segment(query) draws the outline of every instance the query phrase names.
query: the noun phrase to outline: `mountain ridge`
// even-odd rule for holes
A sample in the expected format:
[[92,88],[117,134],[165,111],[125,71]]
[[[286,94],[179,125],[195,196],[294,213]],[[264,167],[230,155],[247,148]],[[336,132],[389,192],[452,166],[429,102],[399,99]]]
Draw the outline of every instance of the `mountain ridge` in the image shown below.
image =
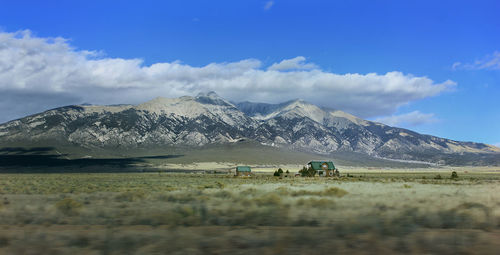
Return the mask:
[[[370,156],[400,160],[412,160],[443,164],[458,162],[466,154],[473,158],[476,153],[482,164],[489,164],[485,161],[499,162],[500,149],[490,145],[471,142],[461,142],[418,133],[407,129],[392,127],[383,124],[362,119],[339,110],[325,108],[297,99],[278,104],[254,103],[250,102],[232,103],[219,96],[215,92],[201,93],[194,97],[165,98],[159,97],[137,105],[100,106],[96,105],[74,105],[56,108],[37,114],[0,124],[0,144],[57,142],[91,149],[98,148],[110,149],[173,146],[192,146],[197,147],[210,144],[234,143],[241,140],[253,140],[262,144],[325,155],[340,151],[363,153]],[[481,161],[481,156],[489,159]],[[478,163],[471,160],[470,164]]]

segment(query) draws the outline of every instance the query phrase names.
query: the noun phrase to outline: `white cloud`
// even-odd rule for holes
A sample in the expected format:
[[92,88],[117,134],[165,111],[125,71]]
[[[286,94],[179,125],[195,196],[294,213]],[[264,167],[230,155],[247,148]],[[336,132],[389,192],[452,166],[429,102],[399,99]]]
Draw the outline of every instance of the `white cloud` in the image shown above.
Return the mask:
[[107,104],[130,103],[140,103],[158,96],[173,97],[196,94],[204,91],[213,90],[225,98],[236,101],[251,101],[275,103],[297,98],[328,107],[343,110],[362,117],[383,116],[393,114],[400,106],[413,101],[436,95],[456,85],[450,80],[438,84],[426,77],[417,77],[395,71],[384,74],[369,73],[365,74],[350,73],[339,74],[323,71],[313,64],[304,63],[305,58],[299,57],[274,64],[267,70],[258,59],[250,59],[226,63],[213,63],[200,67],[195,67],[177,62],[158,63],[147,66],[139,59],[108,58],[97,52],[74,49],[64,38],[46,38],[34,37],[27,31],[13,33],[0,33],[0,122],[19,117],[62,105],[84,103]]
[[413,111],[413,112],[397,115],[393,115],[385,117],[377,118],[376,117],[375,121],[383,123],[387,125],[394,126],[408,126],[412,127],[424,124],[434,123],[438,121],[433,113],[422,113],[418,111]]
[[274,4],[274,1],[267,1],[264,6],[264,10],[267,11],[271,9]]
[[281,71],[292,70],[303,70],[318,69],[318,66],[312,63],[305,63],[305,57],[301,56],[294,57],[296,58],[282,60],[281,62],[272,64],[268,69],[269,70],[277,70]]
[[464,64],[460,62],[456,62],[452,65],[452,69],[455,70],[459,69],[470,70],[500,70],[500,52],[496,51],[486,56],[479,60],[477,60],[472,63],[466,63]]
[[463,64],[460,62],[455,62],[454,64],[453,62],[452,69],[452,70],[456,70]]

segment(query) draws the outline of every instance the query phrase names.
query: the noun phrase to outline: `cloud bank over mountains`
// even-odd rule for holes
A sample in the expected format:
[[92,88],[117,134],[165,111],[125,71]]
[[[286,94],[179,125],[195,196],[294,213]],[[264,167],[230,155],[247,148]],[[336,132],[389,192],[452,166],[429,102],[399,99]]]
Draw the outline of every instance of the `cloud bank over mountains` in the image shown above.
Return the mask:
[[218,63],[211,63],[201,67],[191,66],[178,61],[144,65],[141,59],[110,58],[99,52],[75,49],[66,38],[45,38],[35,36],[28,30],[11,33],[0,31],[0,122],[6,121],[62,105],[86,103],[103,104],[138,103],[146,101],[158,96],[171,97],[190,95],[213,90],[225,98],[235,101],[248,101],[274,103],[299,98],[321,106],[342,110],[364,118],[393,115],[400,106],[420,99],[435,96],[455,86],[455,82],[449,80],[438,83],[426,77],[419,77],[394,71],[383,74],[372,73],[364,74],[352,73],[338,74],[322,70],[316,64],[307,62],[305,57],[299,56],[264,67],[261,61],[254,59],[247,59],[236,62]]
[[413,111],[408,113],[397,115],[393,115],[384,117],[376,118],[374,121],[383,123],[392,126],[411,126],[409,127],[425,124],[438,122],[438,120],[433,113],[422,113],[419,111]]
[[306,58],[302,56],[301,56],[296,57],[291,59],[287,59],[283,60],[279,63],[275,63],[266,69],[269,70],[279,70],[283,71],[288,70],[305,70],[318,69],[320,68],[316,65],[312,63],[305,63]]

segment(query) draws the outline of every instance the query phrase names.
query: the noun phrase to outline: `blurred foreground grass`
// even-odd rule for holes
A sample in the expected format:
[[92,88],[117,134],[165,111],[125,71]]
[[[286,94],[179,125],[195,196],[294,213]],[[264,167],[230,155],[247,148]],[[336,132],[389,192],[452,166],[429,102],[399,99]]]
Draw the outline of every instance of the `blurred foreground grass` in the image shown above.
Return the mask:
[[500,173],[458,173],[458,178],[451,178],[451,172],[379,173],[355,173],[338,179],[289,177],[282,179],[268,175],[259,175],[247,178],[208,174],[131,173],[115,174],[0,174],[0,254],[218,254],[222,253],[253,254],[397,253],[482,254],[496,254],[500,246]]

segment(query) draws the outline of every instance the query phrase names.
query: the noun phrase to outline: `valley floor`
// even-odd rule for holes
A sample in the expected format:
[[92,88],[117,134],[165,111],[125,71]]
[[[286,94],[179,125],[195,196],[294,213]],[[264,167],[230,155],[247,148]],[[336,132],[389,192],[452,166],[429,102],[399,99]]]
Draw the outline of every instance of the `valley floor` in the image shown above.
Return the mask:
[[[306,164],[278,164],[274,163],[263,164],[241,163],[237,164],[233,162],[192,162],[188,163],[182,164],[167,163],[154,165],[149,168],[159,171],[179,170],[192,171],[209,171],[213,170],[221,172],[233,171],[239,165],[251,165],[252,171],[260,173],[271,173],[282,167],[284,171],[289,170],[290,173],[296,173]],[[466,167],[446,166],[437,166],[417,167],[408,166],[406,167],[362,167],[358,166],[336,165],[336,168],[340,169],[341,172],[346,173],[415,173],[442,172],[449,173],[456,171],[459,173],[481,173],[485,174],[490,173],[500,173],[500,167],[494,166],[470,166]]]
[[[379,253],[496,254],[500,246],[500,174],[497,168],[472,169],[464,168],[412,171],[380,169],[346,169],[340,178],[273,177],[265,171],[249,178],[235,177],[229,174],[175,173],[29,174],[0,174],[0,254],[256,254],[284,254]],[[458,178],[451,178],[451,171],[458,172]]]

